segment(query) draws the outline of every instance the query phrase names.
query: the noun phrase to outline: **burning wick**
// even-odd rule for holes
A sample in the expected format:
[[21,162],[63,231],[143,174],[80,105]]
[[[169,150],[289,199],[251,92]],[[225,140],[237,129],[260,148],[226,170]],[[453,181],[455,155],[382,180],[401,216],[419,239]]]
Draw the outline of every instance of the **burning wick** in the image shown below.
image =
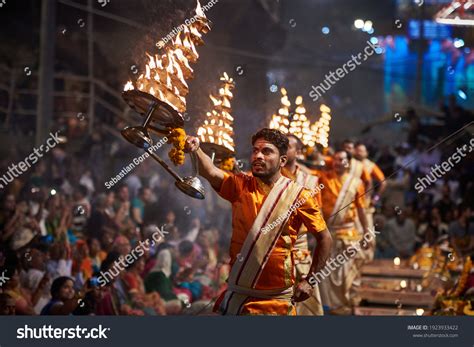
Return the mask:
[[419,269],[419,265],[416,261],[414,264],[413,262],[413,269],[415,270]]
[[401,262],[399,257],[395,257],[393,261],[394,265],[396,266],[400,266],[400,264]]
[[400,287],[403,289],[405,289],[407,286],[407,282],[404,280],[403,279],[400,283]]
[[424,309],[420,308],[416,309],[416,315],[418,316],[422,316],[424,313]]

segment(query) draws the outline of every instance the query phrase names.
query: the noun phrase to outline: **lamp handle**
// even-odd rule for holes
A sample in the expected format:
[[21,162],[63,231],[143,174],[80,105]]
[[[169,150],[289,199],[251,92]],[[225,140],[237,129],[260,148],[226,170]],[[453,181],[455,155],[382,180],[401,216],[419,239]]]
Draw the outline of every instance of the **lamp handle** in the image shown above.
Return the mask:
[[146,152],[156,160],[159,164],[163,166],[163,168],[167,171],[174,177],[176,181],[180,181],[182,182],[183,180],[174,170],[170,168],[168,164],[162,160],[159,156],[152,151],[148,149],[146,149]]
[[199,173],[198,160],[198,158],[196,152],[192,152],[188,153],[190,154],[192,165],[192,175],[193,177],[197,177]]

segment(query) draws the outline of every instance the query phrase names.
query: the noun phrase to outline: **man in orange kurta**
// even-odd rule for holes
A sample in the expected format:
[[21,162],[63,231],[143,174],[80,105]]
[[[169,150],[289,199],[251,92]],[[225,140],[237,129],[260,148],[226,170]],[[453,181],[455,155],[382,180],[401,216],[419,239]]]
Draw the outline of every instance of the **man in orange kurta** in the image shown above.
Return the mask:
[[350,256],[343,264],[339,264],[336,268],[327,274],[323,272],[325,279],[321,281],[320,288],[323,304],[336,314],[350,314],[353,303],[354,294],[351,289],[359,273],[361,251],[359,244],[361,237],[356,226],[356,220],[359,219],[365,231],[368,232],[364,211],[364,204],[363,197],[365,189],[359,174],[351,165],[352,161],[349,152],[342,150],[336,152],[333,157],[334,166],[331,170],[322,174],[320,180],[324,187],[321,191],[324,217],[328,223],[328,227],[335,240],[330,258],[335,258],[349,248],[359,250]]
[[[313,288],[305,279],[295,284],[294,270],[294,261],[292,252],[300,227],[304,224],[310,233],[314,234],[319,243],[314,253],[311,267],[312,271],[319,271],[324,265],[331,247],[331,238],[321,214],[319,207],[309,191],[281,175],[281,169],[287,161],[288,138],[277,130],[263,129],[252,137],[253,152],[251,157],[252,175],[226,173],[214,166],[211,160],[199,147],[199,140],[194,137],[187,137],[185,151],[195,151],[199,160],[199,172],[223,198],[232,203],[232,234],[230,252],[232,270],[229,279],[229,289],[216,301],[216,307],[222,314],[255,315],[296,315],[294,302],[305,300],[311,295]],[[290,202],[278,199],[278,207],[282,211],[289,211],[281,221],[281,226],[274,222],[270,225],[261,224],[262,228],[255,228],[254,224],[259,220],[266,201],[275,194],[275,190],[283,184],[300,189]],[[255,278],[250,284],[240,284],[239,279],[247,277],[247,273],[237,273],[233,276],[233,270],[240,268],[245,269],[246,264],[260,255],[259,242],[270,235],[274,235],[270,246],[266,251]],[[256,239],[248,250],[248,238],[253,235]],[[235,305],[236,297],[240,301]]]
[[[374,205],[379,201],[380,197],[386,188],[385,175],[376,163],[368,159],[368,152],[366,146],[362,143],[357,143],[355,146],[354,155],[357,160],[361,162],[370,180],[370,192],[364,195],[365,203],[365,211],[368,228],[370,229],[374,228],[374,217],[375,209]],[[375,250],[375,242],[373,242],[366,253],[366,260],[369,261],[373,259]]]

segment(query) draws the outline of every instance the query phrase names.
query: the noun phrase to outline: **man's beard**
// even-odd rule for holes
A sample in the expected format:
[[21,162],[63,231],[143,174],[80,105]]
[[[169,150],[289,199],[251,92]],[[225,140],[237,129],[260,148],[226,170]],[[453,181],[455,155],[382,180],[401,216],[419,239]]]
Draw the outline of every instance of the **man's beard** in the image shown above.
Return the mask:
[[280,170],[280,167],[276,166],[278,167],[271,168],[266,172],[254,172],[254,170],[252,170],[252,175],[259,178],[264,179],[272,177]]

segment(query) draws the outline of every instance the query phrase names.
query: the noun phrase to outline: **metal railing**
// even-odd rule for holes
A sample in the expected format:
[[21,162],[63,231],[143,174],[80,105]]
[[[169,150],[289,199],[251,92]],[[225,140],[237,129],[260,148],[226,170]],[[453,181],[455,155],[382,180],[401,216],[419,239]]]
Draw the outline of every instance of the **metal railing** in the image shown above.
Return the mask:
[[[71,73],[63,72],[56,72],[54,76],[55,88],[53,93],[54,103],[54,110],[53,119],[59,117],[75,117],[80,113],[86,113],[90,133],[96,118],[96,109],[98,105],[110,112],[114,119],[118,118],[126,120],[129,109],[123,100],[119,91],[100,79],[94,78],[91,81],[88,77]],[[0,64],[0,116],[4,115],[2,126],[3,130],[10,131],[15,116],[27,116],[36,117],[37,113],[37,107],[38,89],[34,87],[38,81],[38,74],[32,71],[30,75],[25,76],[25,71],[17,68],[11,68]],[[55,103],[59,97],[65,100],[65,104],[68,105],[67,100],[80,100],[80,109],[68,109],[62,110],[57,108],[58,103]],[[90,97],[91,99],[90,87],[93,83],[95,87],[94,94],[94,106],[91,110],[87,110]],[[65,85],[77,83],[79,90],[67,90]]]

